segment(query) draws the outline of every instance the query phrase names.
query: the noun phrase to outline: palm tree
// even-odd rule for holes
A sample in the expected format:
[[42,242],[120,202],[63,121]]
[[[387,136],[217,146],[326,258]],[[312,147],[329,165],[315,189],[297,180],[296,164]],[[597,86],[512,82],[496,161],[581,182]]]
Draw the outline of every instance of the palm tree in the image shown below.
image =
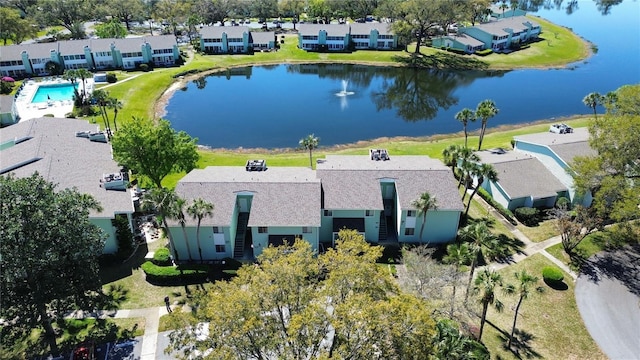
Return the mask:
[[319,143],[319,138],[315,137],[314,134],[311,134],[306,137],[299,140],[299,144],[302,149],[306,149],[309,150],[310,167],[313,168],[312,153],[312,151],[318,147]]
[[461,229],[460,234],[461,239],[469,242],[469,248],[471,259],[469,278],[465,296],[465,303],[467,303],[470,290],[473,279],[474,273],[479,257],[482,253],[483,248],[493,248],[495,236],[491,231],[486,221],[478,221],[469,225],[468,225]]
[[458,155],[462,147],[454,144],[455,145],[449,145],[447,148],[443,149],[442,156],[443,154],[443,161],[446,166],[450,167],[455,178],[456,174],[455,169],[458,163]]
[[[447,247],[447,254],[443,258],[444,262],[455,266],[458,271],[462,265],[468,264],[472,260],[470,251],[468,243],[462,243],[458,244],[449,244]],[[459,278],[459,272],[456,272],[455,278],[452,283],[453,283],[450,312],[449,316],[452,320],[454,316],[455,305],[455,301],[457,285]]]
[[437,210],[437,203],[436,198],[431,196],[428,192],[425,192],[420,195],[420,197],[412,202],[412,205],[416,208],[419,215],[422,214],[422,221],[420,233],[419,235],[421,243],[423,238],[423,231],[425,226],[427,213],[430,210]]
[[529,274],[523,268],[523,270],[514,274],[517,281],[517,285],[509,284],[505,287],[505,292],[508,294],[516,294],[519,298],[515,310],[513,324],[507,346],[510,348],[513,340],[519,309],[523,300],[527,299],[531,295],[533,291],[540,293],[544,291],[544,288],[540,286],[533,288],[538,282],[538,278]]
[[473,196],[474,197],[485,180],[489,180],[491,182],[498,182],[498,175],[494,167],[490,164],[481,164],[476,166],[474,174],[477,178],[477,183],[474,190],[470,196],[465,213],[465,218],[467,218],[470,207]]
[[110,125],[107,112],[106,111],[106,105],[109,99],[108,95],[109,95],[107,91],[99,89],[92,92],[92,99],[98,106],[100,110],[101,115],[105,124],[105,129],[109,134]]
[[467,126],[469,121],[474,122],[476,119],[476,115],[474,111],[470,109],[466,108],[464,108],[464,109],[455,114],[455,118],[463,124],[463,128],[465,139],[465,144],[464,146],[466,149],[467,145],[467,137],[468,139]]
[[450,320],[442,319],[436,323],[436,334],[433,339],[434,355],[436,359],[445,360],[456,360],[463,359],[468,360],[490,359],[490,354],[487,348],[481,343],[461,333],[456,326],[455,322]]
[[503,16],[504,18],[504,14],[505,10],[509,8],[509,6],[507,5],[505,0],[503,0],[500,6],[499,7],[502,11]]
[[602,95],[596,92],[592,92],[585,96],[582,101],[585,105],[586,106],[592,109],[594,113],[594,117],[595,117],[597,121],[597,106],[602,105],[604,98]]
[[116,120],[118,113],[119,109],[123,109],[123,104],[116,98],[109,98],[107,104],[109,108],[113,109],[114,113],[114,117],[113,119],[115,131],[117,131],[117,125]]
[[486,130],[488,119],[496,115],[499,111],[495,104],[492,100],[487,99],[479,103],[476,110],[476,116],[482,120],[481,130],[479,139],[478,152],[481,148],[483,140]]
[[478,341],[481,341],[484,325],[486,320],[486,316],[489,305],[494,305],[497,311],[501,312],[503,308],[502,302],[496,298],[496,291],[498,286],[502,286],[502,279],[500,274],[493,270],[485,268],[478,276],[475,280],[473,289],[475,294],[479,294],[479,300],[482,305],[481,323],[478,337]]
[[151,191],[146,193],[143,198],[142,207],[143,211],[152,211],[157,213],[160,217],[166,234],[168,239],[171,252],[175,257],[177,263],[179,260],[179,255],[175,249],[175,245],[173,237],[169,229],[167,221],[168,218],[172,218],[175,213],[175,203],[179,198],[172,189],[160,188],[153,188]]
[[196,233],[199,255],[201,263],[203,261],[201,245],[200,240],[200,234],[201,222],[204,217],[213,215],[214,205],[200,198],[196,198],[193,202],[187,209],[187,213],[192,216],[193,219],[197,219],[197,228]]
[[184,212],[184,208],[187,200],[177,197],[176,198],[172,210],[172,217],[178,221],[181,226],[184,240],[186,245],[188,256],[188,260],[193,261],[190,246],[186,229],[186,218]]
[[458,186],[460,188],[464,180],[466,187],[470,178],[470,172],[473,171],[475,164],[479,162],[480,158],[469,148],[464,148],[460,148],[458,154],[457,152],[458,157],[457,166],[459,170],[460,176]]
[[88,99],[88,95],[86,92],[86,86],[85,81],[87,78],[91,78],[93,75],[91,72],[86,69],[82,68],[78,68],[80,69],[77,69],[75,74],[77,78],[78,77],[81,78],[82,82],[83,90],[83,99]]

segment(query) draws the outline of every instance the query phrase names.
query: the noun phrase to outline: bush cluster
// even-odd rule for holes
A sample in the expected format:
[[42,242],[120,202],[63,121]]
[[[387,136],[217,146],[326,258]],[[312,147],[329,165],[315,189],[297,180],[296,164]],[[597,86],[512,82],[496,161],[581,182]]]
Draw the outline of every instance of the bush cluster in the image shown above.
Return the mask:
[[525,225],[528,226],[535,226],[539,224],[540,218],[540,212],[537,208],[524,207],[520,207],[515,210],[515,214],[517,219]]
[[493,51],[492,49],[482,49],[484,50],[479,50],[475,51],[475,54],[479,56],[485,56],[490,54],[494,52]]
[[485,201],[493,207],[506,219],[513,225],[517,225],[517,222],[515,221],[513,213],[511,211],[495,201],[491,195],[483,188],[479,188],[478,193]]
[[117,78],[116,74],[112,73],[107,73],[106,76],[106,81],[109,83],[113,83],[117,82]]
[[201,282],[206,280],[208,276],[208,267],[205,265],[180,265],[175,267],[173,266],[159,266],[150,261],[146,261],[140,266],[145,273],[147,281],[153,284],[164,285],[171,285],[185,282],[190,283]]
[[561,283],[564,279],[564,275],[562,271],[558,268],[553,266],[548,266],[543,268],[542,273],[543,278],[546,283],[551,284]]
[[161,248],[154,252],[154,256],[152,261],[155,265],[160,266],[172,266],[172,263],[170,255],[169,249],[165,248]]

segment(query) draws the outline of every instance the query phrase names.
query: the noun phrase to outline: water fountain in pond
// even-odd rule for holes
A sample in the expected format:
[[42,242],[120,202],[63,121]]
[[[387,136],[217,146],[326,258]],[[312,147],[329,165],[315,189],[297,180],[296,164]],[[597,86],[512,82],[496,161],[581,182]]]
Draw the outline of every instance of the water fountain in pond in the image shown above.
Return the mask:
[[355,93],[351,91],[347,91],[348,84],[348,80],[342,80],[342,89],[340,92],[336,93],[336,96],[343,97],[347,96],[352,95]]

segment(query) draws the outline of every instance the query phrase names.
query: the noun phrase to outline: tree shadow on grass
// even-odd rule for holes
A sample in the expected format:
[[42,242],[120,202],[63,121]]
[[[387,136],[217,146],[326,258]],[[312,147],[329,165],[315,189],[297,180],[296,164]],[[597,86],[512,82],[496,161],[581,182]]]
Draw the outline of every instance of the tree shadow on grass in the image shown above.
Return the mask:
[[511,346],[511,348],[507,348],[507,345],[510,334],[506,331],[501,329],[487,319],[486,323],[498,331],[497,337],[501,342],[503,349],[511,352],[516,358],[521,359],[542,358],[541,354],[534,350],[530,343],[535,339],[534,335],[525,331],[516,328]]
[[409,56],[395,56],[392,60],[406,65],[410,67],[425,68],[450,69],[455,70],[486,70],[489,66],[486,62],[467,56],[439,52],[431,55],[417,54],[412,54]]
[[143,243],[138,246],[135,253],[125,261],[123,262],[116,258],[113,258],[100,265],[100,277],[103,285],[131,276],[134,269],[138,269],[145,261],[145,257],[148,252],[148,247],[146,243]]

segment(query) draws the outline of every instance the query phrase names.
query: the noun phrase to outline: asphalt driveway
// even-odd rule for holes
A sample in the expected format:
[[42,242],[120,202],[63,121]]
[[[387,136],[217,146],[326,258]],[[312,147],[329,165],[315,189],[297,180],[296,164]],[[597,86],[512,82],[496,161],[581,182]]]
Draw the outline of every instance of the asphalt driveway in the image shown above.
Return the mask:
[[575,293],[578,308],[588,330],[592,337],[606,355],[612,360],[625,360],[640,359],[640,244],[611,252],[598,254],[589,260],[587,265],[582,271],[576,282]]

